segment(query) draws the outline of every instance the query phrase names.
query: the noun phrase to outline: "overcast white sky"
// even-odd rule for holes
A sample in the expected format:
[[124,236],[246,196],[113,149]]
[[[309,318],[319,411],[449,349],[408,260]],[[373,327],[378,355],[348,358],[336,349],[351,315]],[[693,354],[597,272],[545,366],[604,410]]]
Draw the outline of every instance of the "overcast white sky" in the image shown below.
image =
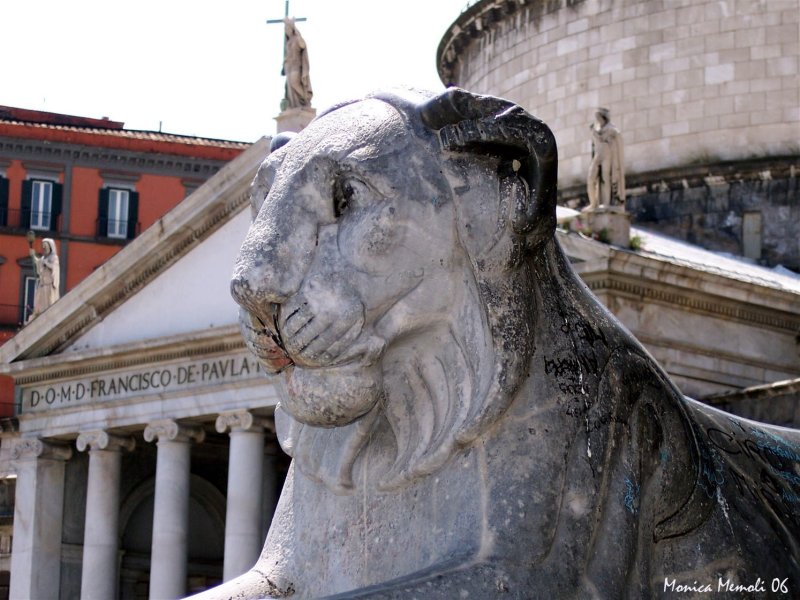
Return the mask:
[[[284,0],[27,0],[19,2],[1,1],[2,26],[0,54],[4,59],[0,75],[0,105],[6,105],[124,121],[126,128],[158,130],[160,121],[165,132],[247,141],[273,133],[283,91],[282,64],[283,25],[266,25],[266,20],[284,16]],[[291,0],[290,13],[309,20],[298,25],[308,44],[315,107],[321,109],[341,99],[358,96],[376,88],[404,84],[433,89],[443,88],[435,69],[435,51],[444,32],[466,5],[468,0]]]

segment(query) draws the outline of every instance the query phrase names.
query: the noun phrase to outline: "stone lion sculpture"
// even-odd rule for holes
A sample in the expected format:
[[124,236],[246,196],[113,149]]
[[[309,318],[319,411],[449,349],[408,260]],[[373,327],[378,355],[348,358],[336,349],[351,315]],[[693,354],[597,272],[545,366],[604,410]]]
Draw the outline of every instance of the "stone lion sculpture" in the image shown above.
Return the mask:
[[654,361],[576,277],[555,239],[557,146],[549,127],[508,101],[452,89],[435,96],[411,91],[383,92],[329,109],[263,163],[253,185],[254,221],[239,255],[232,284],[248,346],[280,381],[282,400],[275,414],[280,442],[293,460],[262,555],[251,571],[200,597],[211,598],[650,598],[712,586],[734,594],[756,585],[799,593],[800,438],[796,432],[754,424],[685,399]]

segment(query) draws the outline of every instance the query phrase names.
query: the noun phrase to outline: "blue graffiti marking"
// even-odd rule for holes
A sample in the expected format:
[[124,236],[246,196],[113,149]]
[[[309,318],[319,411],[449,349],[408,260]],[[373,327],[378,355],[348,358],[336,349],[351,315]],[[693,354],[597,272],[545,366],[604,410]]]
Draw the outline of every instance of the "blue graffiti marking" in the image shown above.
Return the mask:
[[630,478],[626,477],[624,482],[626,488],[623,502],[627,510],[632,514],[636,514],[637,510],[636,504],[640,488],[638,484],[634,483]]

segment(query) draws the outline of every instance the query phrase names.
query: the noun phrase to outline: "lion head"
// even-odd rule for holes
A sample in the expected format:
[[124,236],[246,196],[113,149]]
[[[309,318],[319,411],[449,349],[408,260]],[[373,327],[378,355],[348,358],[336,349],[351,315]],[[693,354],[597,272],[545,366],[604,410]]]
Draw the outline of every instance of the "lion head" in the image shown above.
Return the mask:
[[232,281],[232,295],[242,307],[241,321],[246,343],[270,373],[280,374],[281,403],[276,412],[280,441],[302,472],[342,493],[352,487],[354,463],[381,421],[395,455],[379,485],[386,490],[437,469],[459,448],[469,444],[506,410],[527,371],[534,348],[529,326],[536,309],[530,269],[523,257],[553,236],[555,222],[556,145],[548,127],[510,102],[451,89],[437,96],[412,91],[382,92],[329,109],[261,165],[252,188],[253,223],[238,257]]

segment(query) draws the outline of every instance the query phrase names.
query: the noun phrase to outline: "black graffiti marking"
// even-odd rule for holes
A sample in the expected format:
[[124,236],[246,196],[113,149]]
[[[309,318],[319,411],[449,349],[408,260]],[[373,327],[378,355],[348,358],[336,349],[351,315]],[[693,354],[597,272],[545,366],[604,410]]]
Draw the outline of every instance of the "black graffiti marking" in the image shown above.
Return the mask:
[[571,380],[578,380],[580,375],[580,368],[579,363],[575,358],[569,357],[558,359],[552,359],[544,357],[545,374],[553,375],[557,378],[567,378]]
[[598,340],[604,346],[608,347],[607,339],[603,330],[599,328],[595,328],[585,321],[580,321],[571,324],[569,321],[565,320],[560,329],[562,333],[567,334],[575,332],[579,340],[583,341],[593,346]]
[[579,360],[581,364],[588,373],[595,375],[599,374],[599,366],[598,361],[595,355],[587,353],[581,352],[578,356]]

